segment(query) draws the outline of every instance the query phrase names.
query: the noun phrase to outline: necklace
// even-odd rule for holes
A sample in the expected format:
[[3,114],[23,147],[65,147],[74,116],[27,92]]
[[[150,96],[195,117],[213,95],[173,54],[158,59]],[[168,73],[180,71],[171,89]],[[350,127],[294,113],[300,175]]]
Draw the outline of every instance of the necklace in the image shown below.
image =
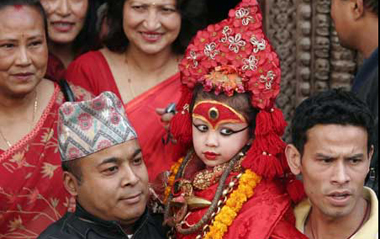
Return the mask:
[[[152,85],[148,84],[148,85],[145,84],[141,86],[136,85],[133,80],[132,73],[130,66],[130,62],[126,54],[124,60],[126,66],[125,68],[126,70],[128,89],[129,92],[126,98],[126,102],[128,102],[132,100],[142,93],[160,83],[161,81],[158,79],[161,77],[157,77],[157,81]],[[178,64],[179,60],[178,56],[174,59],[175,63],[175,65],[174,63],[175,68],[172,67],[167,71],[171,73],[170,74],[174,73],[178,71]],[[168,60],[169,63],[173,60]],[[167,68],[165,65],[165,69]],[[145,82],[148,83],[150,82]]]
[[[211,169],[206,169],[202,170],[196,174],[192,182],[192,185],[198,190],[204,190],[211,186],[212,185],[218,182],[224,171],[228,166],[228,162],[226,162],[226,163],[215,166]],[[242,170],[241,163],[244,158],[242,157],[236,164],[232,169],[233,172],[239,172]]]
[[[29,128],[29,130],[30,132],[33,126],[33,124],[35,120],[35,116],[37,111],[38,105],[37,91],[36,89],[35,94],[34,108],[33,110],[32,121]],[[0,130],[0,135],[4,141],[5,141],[9,148],[13,147],[12,146],[12,145],[8,139],[6,138],[1,129]]]
[[135,98],[136,96],[136,94],[133,86],[132,85],[131,72],[129,68],[129,62],[126,56],[125,55],[125,59],[127,74],[127,79],[128,87],[130,94],[130,96],[128,93],[127,102],[128,102]]
[[[369,202],[367,202],[366,205],[366,210],[361,222],[354,232],[348,237],[345,239],[350,239],[352,236],[356,234],[363,225],[370,212]],[[312,235],[312,239],[317,239],[317,237],[315,236],[312,224],[312,221],[310,217],[310,230]]]

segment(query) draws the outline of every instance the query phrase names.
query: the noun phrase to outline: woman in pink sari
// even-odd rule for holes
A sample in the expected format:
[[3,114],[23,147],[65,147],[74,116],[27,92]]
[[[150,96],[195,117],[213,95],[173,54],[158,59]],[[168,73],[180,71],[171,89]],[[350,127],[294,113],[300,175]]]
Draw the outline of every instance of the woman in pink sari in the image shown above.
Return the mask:
[[73,62],[67,70],[66,78],[75,84],[81,86],[97,95],[104,91],[113,91],[124,103],[130,120],[139,135],[139,142],[142,148],[143,155],[148,169],[150,180],[154,179],[158,173],[168,169],[172,152],[171,145],[164,146],[161,139],[167,134],[155,110],[178,100],[180,95],[180,85],[178,69],[177,65],[188,43],[197,30],[202,26],[205,19],[200,17],[203,12],[204,1],[194,0],[116,0],[109,1],[107,16],[109,27],[109,33],[104,42],[106,47],[98,51],[94,51],[83,55]]
[[[66,212],[69,195],[63,187],[60,160],[57,144],[57,136],[56,129],[58,108],[65,100],[58,85],[51,81],[44,78],[47,66],[48,56],[44,15],[43,9],[38,0],[0,0],[0,176],[0,238],[34,238],[50,224],[58,219]],[[71,87],[78,99],[87,99],[91,96],[84,90],[78,87]]]

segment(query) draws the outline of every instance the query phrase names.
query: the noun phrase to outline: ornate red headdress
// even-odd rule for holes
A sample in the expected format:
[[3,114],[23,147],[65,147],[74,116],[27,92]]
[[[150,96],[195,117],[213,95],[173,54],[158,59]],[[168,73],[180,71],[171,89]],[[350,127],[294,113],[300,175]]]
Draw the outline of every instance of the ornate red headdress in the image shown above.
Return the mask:
[[237,7],[229,12],[229,18],[219,23],[208,26],[205,30],[199,31],[188,47],[184,57],[179,66],[181,74],[182,86],[182,96],[177,107],[178,112],[171,121],[171,132],[179,145],[188,148],[191,144],[192,137],[191,132],[191,118],[189,114],[189,107],[192,97],[192,90],[196,84],[203,84],[203,91],[212,91],[216,94],[223,93],[228,96],[232,96],[235,92],[240,93],[248,92],[251,96],[251,105],[260,110],[256,119],[255,139],[242,164],[243,168],[248,168],[265,178],[287,177],[289,170],[284,154],[286,144],[281,140],[286,124],[282,112],[274,106],[276,98],[280,91],[281,73],[279,59],[263,32],[262,21],[262,16],[257,0],[242,0]]

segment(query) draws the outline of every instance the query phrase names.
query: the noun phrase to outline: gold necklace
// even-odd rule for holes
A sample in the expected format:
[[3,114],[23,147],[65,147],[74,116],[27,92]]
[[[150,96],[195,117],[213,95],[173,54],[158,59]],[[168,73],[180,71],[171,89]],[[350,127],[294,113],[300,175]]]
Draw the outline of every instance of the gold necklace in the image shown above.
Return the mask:
[[128,88],[131,95],[127,97],[127,102],[131,101],[132,100],[136,97],[136,93],[132,84],[131,72],[129,66],[129,62],[127,58],[127,56],[125,56],[125,60],[127,73],[127,78]]
[[[132,100],[140,94],[136,93],[135,89],[138,88],[137,90],[141,92],[144,92],[148,89],[142,90],[142,89],[135,86],[134,86],[132,77],[130,76],[132,75],[129,64],[130,64],[130,60],[129,62],[127,55],[125,53],[124,61],[126,64],[127,78],[128,88],[131,95],[131,97],[128,96],[127,102],[131,101]],[[177,72],[178,70],[179,57],[177,55],[175,59],[176,64],[175,65],[175,69],[170,69],[170,72]],[[157,84],[159,83],[158,81]]]
[[[223,173],[228,167],[229,162],[227,162],[222,164],[215,166],[211,169],[206,169],[202,170],[195,175],[192,184],[197,190],[204,190],[211,186],[212,185],[218,182]],[[232,172],[240,172],[242,169],[241,165],[242,161],[244,158],[242,157],[235,165],[232,169]]]
[[[37,111],[38,105],[37,91],[36,89],[35,94],[34,108],[33,110],[32,121],[30,125],[29,131],[31,131],[31,130],[33,126],[33,124],[35,120],[35,116]],[[8,139],[6,138],[1,129],[0,130],[0,135],[4,141],[5,141],[9,148],[13,147],[12,146],[12,145]]]

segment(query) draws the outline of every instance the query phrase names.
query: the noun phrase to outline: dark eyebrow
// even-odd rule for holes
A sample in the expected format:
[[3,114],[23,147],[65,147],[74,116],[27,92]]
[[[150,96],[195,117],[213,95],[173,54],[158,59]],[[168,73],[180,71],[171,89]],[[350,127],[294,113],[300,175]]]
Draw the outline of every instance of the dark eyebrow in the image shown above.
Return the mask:
[[42,38],[43,40],[44,36],[45,35],[34,35],[36,36],[32,36],[27,39],[29,40],[33,40]]
[[108,158],[102,161],[98,166],[99,166],[109,163],[117,163],[118,159],[114,157],[110,157],[112,158]]
[[0,37],[0,41],[4,41],[13,42],[17,42],[17,40],[12,38],[5,38],[1,39]]
[[316,156],[318,158],[327,158],[331,159],[329,158],[333,159],[337,156],[332,156],[326,155],[322,153],[317,153]]
[[[116,162],[120,161],[120,159],[113,157],[109,158],[107,158],[102,161],[98,166],[98,167],[108,163],[118,163]],[[141,154],[141,149],[139,148],[140,149],[136,149],[130,158],[132,159],[136,157],[140,152]]]
[[364,154],[360,153],[350,156],[346,157],[345,159],[353,159],[360,158],[364,158]]
[[133,154],[132,153],[131,159],[135,158],[136,156],[142,152],[140,147],[138,150],[137,148]]

